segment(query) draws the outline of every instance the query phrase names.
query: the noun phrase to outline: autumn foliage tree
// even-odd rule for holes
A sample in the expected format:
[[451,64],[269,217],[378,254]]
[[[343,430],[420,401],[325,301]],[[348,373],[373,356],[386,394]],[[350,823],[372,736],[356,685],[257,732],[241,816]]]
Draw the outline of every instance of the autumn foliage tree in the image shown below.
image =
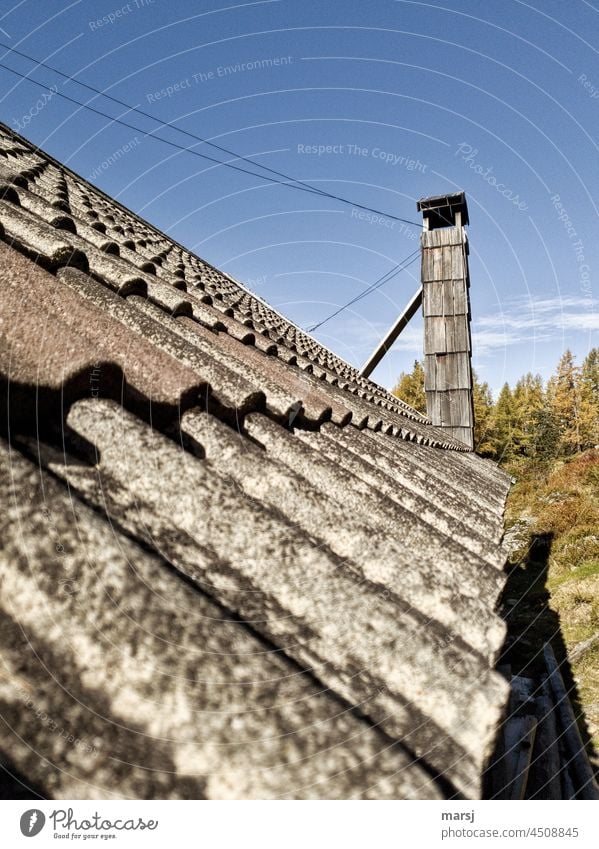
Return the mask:
[[582,365],[580,376],[580,406],[579,410],[580,420],[580,435],[583,446],[588,447],[599,444],[599,348],[594,348],[589,352]]
[[567,455],[581,450],[580,413],[580,386],[581,369],[575,365],[574,357],[570,350],[566,350],[558,363],[556,374],[550,378],[547,389],[548,401],[556,421],[560,436],[560,453]]
[[495,456],[498,460],[507,461],[512,458],[514,451],[515,409],[512,390],[507,382],[503,384],[493,411],[493,421]]
[[416,360],[414,364],[411,372],[403,372],[401,373],[397,384],[393,390],[394,394],[418,411],[424,414],[427,412],[425,391],[424,386],[424,367],[421,361]]
[[536,441],[539,418],[545,404],[545,396],[542,378],[529,372],[518,380],[512,394],[513,406],[514,430],[512,436],[513,452],[518,455],[533,456],[535,452]]
[[[541,376],[528,373],[519,379],[513,388],[506,382],[494,402],[488,383],[482,382],[473,372],[473,397],[475,416],[475,450],[480,454],[504,462],[519,458],[547,459],[569,455],[599,445],[599,348],[594,348],[586,356],[581,366],[577,365],[571,351],[565,351],[558,364],[554,375],[544,384]],[[401,374],[394,393],[419,411],[426,413],[423,362],[416,361],[411,372]]]
[[494,407],[492,393],[488,383],[479,381],[478,377],[473,369],[473,401],[475,421],[474,438],[474,450],[482,456],[495,456],[495,451],[493,411]]

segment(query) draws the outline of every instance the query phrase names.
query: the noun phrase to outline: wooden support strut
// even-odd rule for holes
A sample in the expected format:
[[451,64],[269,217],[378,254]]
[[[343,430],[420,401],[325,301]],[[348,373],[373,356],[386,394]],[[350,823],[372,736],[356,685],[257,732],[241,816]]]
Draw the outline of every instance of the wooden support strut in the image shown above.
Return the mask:
[[359,374],[365,378],[369,377],[372,372],[376,367],[414,315],[415,315],[422,303],[422,290],[420,287],[414,294],[405,308],[373,353],[360,370]]

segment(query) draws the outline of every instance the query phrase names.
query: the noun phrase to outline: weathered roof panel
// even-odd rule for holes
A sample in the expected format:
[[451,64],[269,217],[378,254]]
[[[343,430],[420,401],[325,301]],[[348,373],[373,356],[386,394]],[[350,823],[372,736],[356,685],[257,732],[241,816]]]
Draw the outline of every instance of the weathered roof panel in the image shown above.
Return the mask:
[[0,444],[0,483],[3,504],[10,508],[0,516],[2,539],[0,625],[2,664],[0,746],[32,781],[39,782],[54,798],[219,798],[310,797],[437,798],[440,792],[429,775],[389,738],[359,718],[350,707],[278,651],[241,625],[205,595],[179,579],[165,560],[127,538],[32,461]]

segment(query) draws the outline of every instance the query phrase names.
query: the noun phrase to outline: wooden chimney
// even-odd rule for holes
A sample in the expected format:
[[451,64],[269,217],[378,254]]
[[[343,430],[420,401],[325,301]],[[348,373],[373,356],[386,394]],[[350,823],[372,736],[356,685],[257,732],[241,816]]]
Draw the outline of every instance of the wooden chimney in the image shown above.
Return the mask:
[[422,199],[416,205],[423,216],[423,231],[421,235],[422,261],[421,270],[424,325],[425,385],[428,415],[432,423],[463,443],[472,450],[474,445],[474,420],[472,380],[468,256],[468,243],[465,227],[469,222],[465,193],[458,193]]

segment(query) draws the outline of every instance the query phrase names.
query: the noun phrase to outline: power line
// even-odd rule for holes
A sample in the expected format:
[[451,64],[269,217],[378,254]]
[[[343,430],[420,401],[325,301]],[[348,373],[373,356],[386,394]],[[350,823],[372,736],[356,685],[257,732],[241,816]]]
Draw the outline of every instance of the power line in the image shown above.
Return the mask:
[[352,299],[319,322],[307,328],[307,332],[313,332],[351,306],[381,287],[415,262],[418,258],[420,251],[417,249],[399,263],[371,284],[364,290]]
[[316,193],[331,197],[326,191],[310,185],[275,169],[271,168],[216,143],[185,130],[179,127],[173,122],[163,120],[127,103],[68,74],[44,62],[0,42],[1,47],[58,74],[64,78],[79,85],[124,107],[129,111],[135,112],[149,119],[159,123],[161,127],[166,126],[195,140],[240,159],[254,166],[258,167],[285,179],[299,184]]
[[[124,107],[129,111],[136,112],[164,126],[168,126],[198,141],[284,178],[285,182],[251,171],[183,146],[154,134],[156,130],[146,131],[73,98],[23,74],[2,63],[0,67],[18,77],[39,87],[49,91],[78,106],[87,109],[95,114],[140,133],[144,136],[219,165],[277,184],[319,195],[401,222],[418,226],[416,222],[410,221],[351,201],[347,199],[319,189],[254,161],[227,148],[220,146],[175,126],[170,122],[163,122],[153,116],[76,79],[69,75],[31,57],[0,42],[0,46],[53,71],[99,95],[104,96]],[[360,293],[321,321],[309,328],[307,332],[313,332],[345,310],[388,282],[416,261],[419,253],[417,249]]]
[[[381,287],[414,262],[418,257],[419,251],[417,250],[411,254],[371,284],[364,290],[348,302],[340,307],[332,313],[316,324],[307,329],[309,333],[319,328],[333,318],[374,291]],[[401,267],[403,263],[407,263],[405,266]]]
[[[145,137],[152,139],[216,164],[272,182],[284,185],[291,185],[279,180],[275,180],[264,175],[250,171],[230,163],[218,159],[183,146],[169,140],[164,139],[154,134],[154,130],[148,132],[119,118],[114,117],[85,103],[79,101],[59,91],[24,75],[0,62],[0,67],[24,80],[53,93],[74,104],[107,119],[112,122],[131,129]],[[302,190],[319,194],[317,189],[310,190],[297,186],[290,186]]]
[[[383,217],[419,227],[419,223],[357,203],[348,199],[323,190],[264,165],[224,147],[175,126],[172,122],[162,121],[154,116],[104,92],[22,52],[0,42],[0,46],[44,67],[79,85],[124,107],[131,112],[135,112],[160,124],[160,127],[148,132],[107,114],[85,103],[79,101],[61,92],[53,92],[64,99],[105,118],[142,134],[146,137],[156,140],[209,161],[258,178],[266,181],[322,196]],[[251,171],[180,145],[154,134],[164,125],[195,140],[271,173],[283,178],[282,180]],[[1,63],[0,67],[29,82],[50,91],[49,87]]]

